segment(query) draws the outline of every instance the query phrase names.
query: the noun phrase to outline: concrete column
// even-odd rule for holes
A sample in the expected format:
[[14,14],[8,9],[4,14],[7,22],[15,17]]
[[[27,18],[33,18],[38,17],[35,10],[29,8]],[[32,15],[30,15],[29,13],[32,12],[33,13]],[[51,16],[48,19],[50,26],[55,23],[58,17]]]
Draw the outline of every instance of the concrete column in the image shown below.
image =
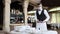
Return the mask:
[[27,16],[28,18],[27,14],[27,10],[29,2],[29,0],[24,0],[23,10],[25,17],[25,25],[27,25]]
[[10,25],[9,27],[10,23],[10,6],[11,0],[5,0],[5,4],[4,13],[4,20],[3,18],[4,22],[3,29],[5,32],[10,32]]

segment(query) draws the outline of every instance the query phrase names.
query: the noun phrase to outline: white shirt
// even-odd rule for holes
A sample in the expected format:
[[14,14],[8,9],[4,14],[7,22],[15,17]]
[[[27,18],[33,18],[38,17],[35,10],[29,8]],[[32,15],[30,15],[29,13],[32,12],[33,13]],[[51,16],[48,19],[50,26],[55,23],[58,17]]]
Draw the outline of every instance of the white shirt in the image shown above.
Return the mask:
[[[49,14],[48,14],[47,10],[44,10],[44,13],[47,18],[43,21],[48,21],[50,18]],[[37,17],[35,12],[35,18],[37,22]],[[41,14],[42,11],[37,12],[40,14]]]

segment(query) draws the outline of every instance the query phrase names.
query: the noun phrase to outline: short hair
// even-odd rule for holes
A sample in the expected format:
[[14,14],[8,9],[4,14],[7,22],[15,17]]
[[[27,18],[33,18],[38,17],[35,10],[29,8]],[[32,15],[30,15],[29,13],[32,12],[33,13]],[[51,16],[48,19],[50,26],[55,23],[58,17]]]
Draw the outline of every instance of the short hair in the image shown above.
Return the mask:
[[38,5],[42,4],[41,0],[37,5]]
[[43,3],[41,3],[36,4],[39,5]]

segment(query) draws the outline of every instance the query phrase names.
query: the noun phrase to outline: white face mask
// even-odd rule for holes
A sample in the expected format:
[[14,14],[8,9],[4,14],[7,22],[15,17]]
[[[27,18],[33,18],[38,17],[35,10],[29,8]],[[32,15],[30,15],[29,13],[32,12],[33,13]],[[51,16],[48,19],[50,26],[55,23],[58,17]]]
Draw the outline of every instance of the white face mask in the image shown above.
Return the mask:
[[42,10],[42,7],[39,7],[40,10]]
[[40,4],[38,8],[38,9],[42,10],[43,8],[42,9],[42,4]]

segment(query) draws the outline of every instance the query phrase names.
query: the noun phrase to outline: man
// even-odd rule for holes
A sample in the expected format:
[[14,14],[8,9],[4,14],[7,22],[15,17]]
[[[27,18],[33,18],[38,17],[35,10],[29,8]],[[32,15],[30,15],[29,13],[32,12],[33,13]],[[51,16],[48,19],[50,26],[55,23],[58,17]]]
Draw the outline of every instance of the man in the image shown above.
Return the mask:
[[46,23],[49,19],[50,17],[47,11],[48,10],[43,9],[42,4],[40,4],[39,3],[38,8],[35,14],[36,22],[36,29],[38,29],[42,31],[46,31],[47,30],[47,26]]
[[17,10],[15,11],[16,17],[16,23],[20,23],[20,16],[19,18],[20,13],[19,10]]

